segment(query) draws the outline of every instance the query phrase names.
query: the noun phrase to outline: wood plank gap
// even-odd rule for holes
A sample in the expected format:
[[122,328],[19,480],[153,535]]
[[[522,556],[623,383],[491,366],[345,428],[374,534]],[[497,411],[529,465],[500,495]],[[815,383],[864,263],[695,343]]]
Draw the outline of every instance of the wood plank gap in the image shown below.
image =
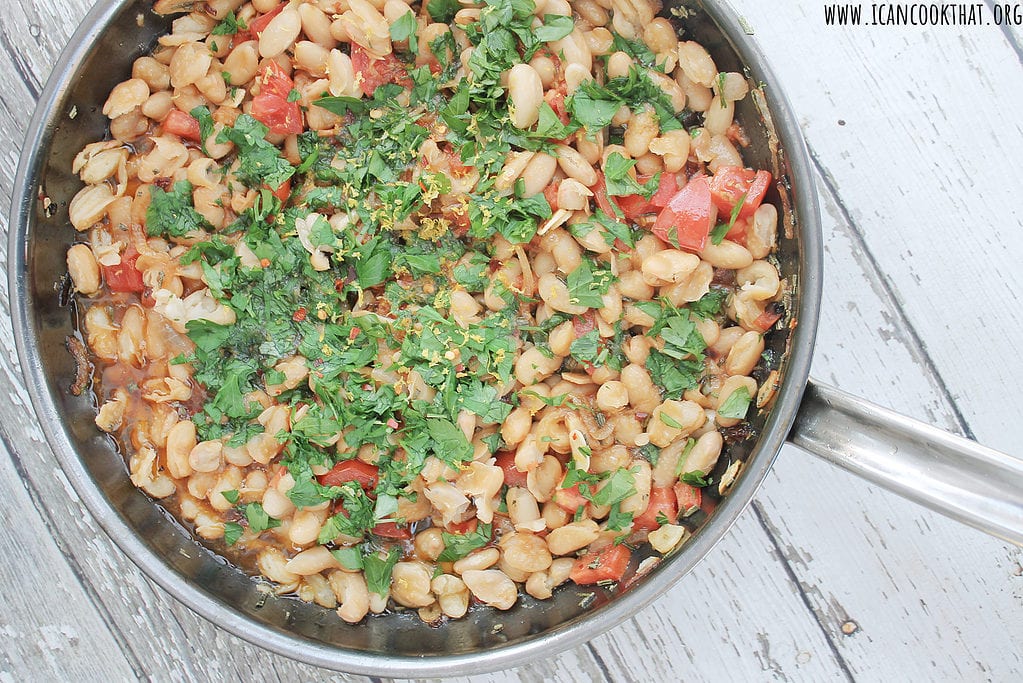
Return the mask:
[[0,47],[7,55],[10,59],[19,77],[29,92],[33,101],[37,101],[41,92],[42,86],[17,50],[12,44],[8,35],[6,29],[0,29]]
[[821,632],[836,662],[847,680],[851,683],[855,683],[855,678],[848,663],[847,663],[828,629],[825,626],[794,570],[789,560],[777,539],[777,532],[767,520],[767,516],[760,504],[755,499],[750,506],[759,523],[763,527],[776,555],[789,579],[795,588],[797,594]]
[[585,645],[586,650],[590,653],[594,660],[605,681],[608,683],[613,683],[614,679],[611,675],[607,665],[591,641],[587,641]]
[[32,483],[27,471],[5,428],[0,424],[0,439],[10,456],[11,461],[34,507],[38,512],[43,523],[73,575],[81,586],[85,594],[110,632],[137,679],[147,681],[151,680],[142,663],[130,646],[124,635],[89,581],[84,576],[75,562],[69,560],[72,556],[64,538],[56,530],[47,507],[42,503],[42,499]]
[[809,155],[835,205],[851,229],[850,234],[857,248],[865,259],[865,264],[873,273],[882,290],[882,295],[887,300],[912,352],[918,355],[924,369],[932,378],[939,392],[949,405],[955,424],[964,436],[976,442],[976,437],[950,389],[930,353],[926,344],[910,320],[901,301],[895,294],[894,288],[862,235],[858,225],[839,193],[836,182],[824,166],[814,148],[807,144]]
[[[1023,45],[1021,45],[1016,35],[1011,29],[1011,25],[1007,22],[1003,22],[999,27],[1007,43],[1015,53],[1021,65],[1023,65]],[[985,0],[985,3],[993,15],[995,5],[1000,4],[991,0]]]

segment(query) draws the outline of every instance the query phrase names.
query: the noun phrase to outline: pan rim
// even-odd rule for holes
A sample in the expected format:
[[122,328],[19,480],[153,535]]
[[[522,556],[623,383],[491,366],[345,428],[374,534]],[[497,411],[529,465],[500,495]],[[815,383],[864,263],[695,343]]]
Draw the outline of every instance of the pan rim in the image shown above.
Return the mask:
[[281,655],[324,668],[366,675],[414,678],[482,673],[521,665],[580,644],[616,626],[643,609],[692,570],[724,536],[750,502],[772,466],[794,420],[809,373],[821,302],[823,257],[820,214],[809,155],[793,112],[760,50],[746,30],[737,12],[726,3],[709,0],[699,3],[746,66],[769,87],[770,113],[788,162],[798,227],[800,256],[797,325],[792,333],[783,384],[743,476],[701,530],[678,556],[603,609],[565,623],[536,636],[496,648],[466,654],[422,656],[388,655],[345,649],[293,635],[247,617],[172,569],[156,551],[145,545],[93,481],[72,444],[51,392],[32,331],[31,290],[28,279],[28,239],[38,190],[36,180],[43,168],[45,145],[63,109],[70,86],[95,41],[134,0],[101,0],[84,18],[54,66],[25,133],[25,141],[14,182],[10,215],[8,279],[15,339],[23,375],[39,425],[76,493],[107,535],[152,581],[206,620],[247,641]]

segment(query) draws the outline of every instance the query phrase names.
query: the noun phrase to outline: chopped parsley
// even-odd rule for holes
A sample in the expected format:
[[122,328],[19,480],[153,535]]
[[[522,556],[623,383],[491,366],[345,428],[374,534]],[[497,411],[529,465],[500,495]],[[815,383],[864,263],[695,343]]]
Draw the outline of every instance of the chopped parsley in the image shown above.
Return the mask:
[[166,191],[155,185],[150,186],[151,201],[146,214],[146,224],[147,234],[155,236],[183,237],[200,234],[211,227],[203,216],[195,210],[192,198],[193,186],[188,180],[182,180],[175,183],[171,191]]
[[478,524],[476,530],[465,534],[453,534],[446,532],[442,532],[442,537],[444,544],[444,549],[438,557],[438,562],[453,562],[466,556],[475,550],[485,546],[492,540],[492,524]]
[[752,399],[749,390],[744,386],[740,386],[732,392],[724,402],[719,407],[717,413],[720,417],[735,419],[745,419],[747,413]]

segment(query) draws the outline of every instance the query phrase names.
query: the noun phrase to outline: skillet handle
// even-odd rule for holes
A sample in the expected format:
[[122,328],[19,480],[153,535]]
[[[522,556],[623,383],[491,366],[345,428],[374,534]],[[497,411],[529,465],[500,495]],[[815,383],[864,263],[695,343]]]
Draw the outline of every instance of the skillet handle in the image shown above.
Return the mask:
[[908,499],[1009,542],[1023,546],[1023,460],[991,449],[883,408],[810,379],[788,439],[799,447]]

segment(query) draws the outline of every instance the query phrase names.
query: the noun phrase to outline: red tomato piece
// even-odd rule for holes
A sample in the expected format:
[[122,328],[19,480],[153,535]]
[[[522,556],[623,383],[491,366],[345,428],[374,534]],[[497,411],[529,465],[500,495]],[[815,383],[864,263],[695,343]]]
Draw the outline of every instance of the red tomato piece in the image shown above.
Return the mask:
[[366,96],[372,96],[377,87],[389,83],[395,83],[407,88],[412,84],[406,66],[392,53],[380,58],[370,55],[360,46],[353,43],[351,47],[351,59],[356,77],[360,82],[360,86]]
[[748,226],[748,222],[742,218],[737,218],[731,229],[726,233],[725,238],[727,240],[739,243],[745,246],[746,242],[746,237]]
[[411,540],[411,533],[407,526],[401,525],[391,522],[383,522],[378,524],[371,529],[371,533],[380,537],[398,540]]
[[570,578],[578,585],[590,585],[605,581],[619,581],[624,575],[631,558],[631,552],[625,545],[612,545],[600,551],[590,552],[577,559],[570,573]]
[[103,277],[110,290],[117,292],[130,292],[141,293],[145,288],[141,272],[136,265],[139,254],[132,244],[121,255],[121,260],[119,264],[111,266],[102,265]]
[[554,495],[554,500],[556,504],[567,512],[575,514],[581,506],[585,506],[588,502],[581,492],[578,483],[573,486],[568,488],[556,488]]
[[597,205],[604,213],[613,218],[619,216],[619,214],[612,205],[611,201],[606,192],[606,186],[603,174],[597,171],[597,182],[590,189],[593,193]]
[[560,184],[560,181],[555,181],[544,188],[543,193],[544,196],[553,211],[557,211],[558,209],[557,197]]
[[254,97],[252,103],[251,115],[269,128],[271,133],[283,135],[303,132],[302,113],[298,102],[288,101],[294,86],[293,80],[281,66],[269,59],[256,79],[260,86],[260,94]]
[[[643,529],[650,531],[657,530],[663,523],[674,524],[678,516],[678,508],[675,492],[669,487],[659,488],[655,487],[651,489],[650,501],[646,510],[633,520],[633,530]],[[662,514],[666,522],[658,521]]]
[[772,181],[772,174],[767,171],[761,170],[756,172],[756,175],[750,187],[742,208],[740,210],[739,216],[743,218],[750,218],[760,206],[764,199]]
[[679,192],[677,175],[669,173],[662,173],[659,181],[658,190],[651,196],[650,203],[653,207],[660,208],[666,207],[671,198]]
[[576,337],[580,337],[596,329],[595,312],[591,309],[584,314],[573,317],[573,326]]
[[545,100],[558,117],[562,124],[567,126],[570,122],[570,117],[565,102],[565,94],[556,89],[548,90],[544,97]]
[[252,103],[251,115],[266,126],[271,133],[283,135],[303,132],[303,127],[301,110],[297,102],[289,102],[284,98],[268,93],[262,93],[253,98]]
[[762,332],[765,332],[771,328],[781,317],[781,313],[766,310],[761,314],[752,322],[752,326]]
[[266,13],[252,20],[248,24],[248,32],[253,36],[259,38],[262,33],[270,22],[285,9],[287,3],[282,2],[278,6]]
[[264,184],[263,188],[270,190],[273,195],[282,202],[286,202],[290,196],[291,188],[291,180],[290,178],[275,189]]
[[718,211],[712,200],[709,184],[705,176],[700,175],[692,178],[668,203],[659,214],[652,230],[656,236],[668,243],[679,248],[694,252],[701,252],[706,244],[710,231],[714,227]]
[[337,463],[328,473],[317,476],[319,483],[324,486],[339,486],[349,481],[355,481],[367,492],[373,491],[379,478],[379,471],[377,467],[358,460],[348,460]]
[[743,201],[739,216],[745,218],[750,217],[762,203],[770,184],[772,177],[768,171],[756,171],[735,166],[720,168],[709,181],[713,200],[721,214],[730,216],[738,202]]
[[201,136],[199,122],[189,114],[177,109],[172,109],[168,114],[162,123],[164,131],[195,142],[201,142]]
[[614,198],[614,200],[618,205],[627,219],[634,220],[644,214],[652,211],[651,202],[641,195],[625,195]]
[[452,534],[465,535],[476,531],[478,524],[478,519],[474,517],[465,521],[457,523],[453,523],[446,525],[446,531]]
[[293,80],[284,69],[276,62],[272,60],[268,60],[258,76],[257,81],[260,85],[260,90],[261,94],[266,94],[275,95],[286,100],[289,96],[294,86]]
[[515,455],[514,451],[499,451],[496,456],[496,460],[495,464],[503,470],[504,474],[504,483],[510,487],[526,487],[527,483],[527,473],[519,471],[514,465]]
[[687,517],[701,508],[702,504],[702,489],[690,485],[680,481],[674,485],[673,489],[677,502],[678,513],[683,517]]

